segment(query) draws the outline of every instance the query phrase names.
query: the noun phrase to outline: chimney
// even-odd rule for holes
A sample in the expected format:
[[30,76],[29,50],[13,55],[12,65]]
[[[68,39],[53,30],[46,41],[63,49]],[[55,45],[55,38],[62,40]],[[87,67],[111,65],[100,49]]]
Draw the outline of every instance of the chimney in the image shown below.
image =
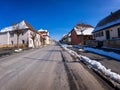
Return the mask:
[[17,23],[13,23],[12,26],[15,26],[16,24]]

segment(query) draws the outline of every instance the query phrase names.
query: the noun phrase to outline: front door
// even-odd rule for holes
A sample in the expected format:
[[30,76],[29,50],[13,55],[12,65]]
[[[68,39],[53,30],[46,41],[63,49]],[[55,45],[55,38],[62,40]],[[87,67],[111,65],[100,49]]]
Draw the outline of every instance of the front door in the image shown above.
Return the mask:
[[110,38],[110,31],[106,31],[106,39],[109,40]]

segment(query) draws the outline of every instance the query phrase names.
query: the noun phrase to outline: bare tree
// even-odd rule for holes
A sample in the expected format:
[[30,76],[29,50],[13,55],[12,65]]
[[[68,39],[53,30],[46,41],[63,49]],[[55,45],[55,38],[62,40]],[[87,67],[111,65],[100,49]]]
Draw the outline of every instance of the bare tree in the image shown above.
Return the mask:
[[31,38],[33,41],[34,47],[36,47],[35,41],[36,37],[36,33],[34,32],[29,33],[31,34]]
[[20,28],[19,24],[13,24],[14,31],[13,31],[17,36],[17,47],[19,50],[19,39],[20,35],[25,31],[23,30],[28,30],[30,28],[26,28],[20,29]]
[[19,36],[24,32],[22,30],[16,29],[18,30],[14,30],[14,32],[17,36],[17,48],[19,48]]

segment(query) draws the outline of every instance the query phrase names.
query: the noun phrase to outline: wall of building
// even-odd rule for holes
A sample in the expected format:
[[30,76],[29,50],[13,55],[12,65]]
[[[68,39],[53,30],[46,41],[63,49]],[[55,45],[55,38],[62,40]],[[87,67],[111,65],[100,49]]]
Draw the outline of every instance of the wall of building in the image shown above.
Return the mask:
[[[107,40],[106,39],[106,31],[109,31],[110,33],[110,39],[117,38],[118,36],[118,30],[116,29],[120,28],[120,25],[116,26],[115,26],[105,29],[104,30],[93,33],[94,35],[94,39],[101,41]],[[96,35],[98,36],[96,37],[95,38],[95,34],[100,34],[98,33],[103,32],[103,36]]]
[[8,40],[9,41],[8,39],[9,33],[7,32],[1,32],[0,35],[0,45],[7,44],[9,44]]
[[80,37],[76,35],[76,34],[75,30],[72,30],[71,35],[71,44],[76,45],[80,44]]
[[86,41],[92,39],[92,35],[82,35],[84,36],[80,35],[77,35],[75,31],[73,30],[71,33],[71,44],[76,45],[80,44],[78,45],[85,44]]
[[[28,31],[30,30],[25,30],[24,29],[23,34],[20,34],[19,39],[19,44],[28,44]],[[9,35],[10,40],[9,43],[11,44],[14,43],[12,44],[17,44],[17,36],[14,32],[10,32],[10,37]]]
[[[31,33],[35,33],[36,32],[34,32],[30,30],[29,29],[27,33],[28,39],[28,47],[30,47],[34,48],[35,47],[39,47],[41,44],[40,39],[40,35],[36,33],[36,39],[35,37],[35,39],[33,43],[33,41],[31,37],[32,37]],[[35,42],[35,46],[34,47],[34,42]]]
[[[100,41],[102,41],[106,39],[105,31],[103,29],[102,31],[96,32],[93,34],[93,39]],[[103,35],[98,35],[101,33],[103,33]]]
[[[37,47],[41,45],[40,39],[40,35],[36,33],[35,44],[36,45],[34,46],[33,40],[30,38],[32,37],[30,33],[34,31],[28,30],[24,30],[23,34],[20,34],[19,39],[19,45],[24,45],[29,47],[33,47],[37,46],[35,47]],[[14,46],[12,47],[17,46],[17,36],[13,31],[11,32],[4,32],[0,33],[0,45],[3,45],[0,47],[4,46],[5,47]]]
[[45,36],[45,43],[46,45],[50,44],[50,41],[49,36]]

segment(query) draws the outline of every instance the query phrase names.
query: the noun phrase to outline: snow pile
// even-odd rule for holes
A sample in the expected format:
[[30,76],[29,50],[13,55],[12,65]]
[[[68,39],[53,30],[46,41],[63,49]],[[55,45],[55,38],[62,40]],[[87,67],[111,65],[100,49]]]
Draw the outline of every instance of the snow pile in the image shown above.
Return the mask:
[[102,50],[91,48],[87,48],[89,47],[85,48],[84,49],[88,51],[89,51],[103,55],[111,57],[115,59],[120,60],[120,54],[119,54],[112,52],[106,52]]
[[108,69],[99,62],[94,60],[92,60],[89,58],[85,56],[79,55],[75,52],[74,51],[67,48],[67,45],[63,45],[62,47],[69,53],[74,56],[78,58],[89,65],[98,72],[102,73],[103,74],[111,79],[116,82],[120,83],[120,75],[116,73],[111,71],[111,69]]
[[79,55],[74,51],[67,48],[67,47],[71,47],[71,44],[70,46],[66,45],[61,45],[62,47],[63,48],[70,54],[76,57],[79,57],[80,59],[80,55]]
[[73,45],[74,48],[80,49],[83,48],[79,45]]
[[15,49],[17,50],[13,50],[16,52],[17,52],[17,53],[22,51],[22,49]]
[[108,69],[99,62],[94,60],[92,60],[85,56],[81,56],[81,60],[82,60],[87,63],[91,65],[93,69],[94,68],[95,69],[99,72],[103,73],[104,75],[117,82],[120,83],[120,75],[116,73],[111,71],[111,69]]

